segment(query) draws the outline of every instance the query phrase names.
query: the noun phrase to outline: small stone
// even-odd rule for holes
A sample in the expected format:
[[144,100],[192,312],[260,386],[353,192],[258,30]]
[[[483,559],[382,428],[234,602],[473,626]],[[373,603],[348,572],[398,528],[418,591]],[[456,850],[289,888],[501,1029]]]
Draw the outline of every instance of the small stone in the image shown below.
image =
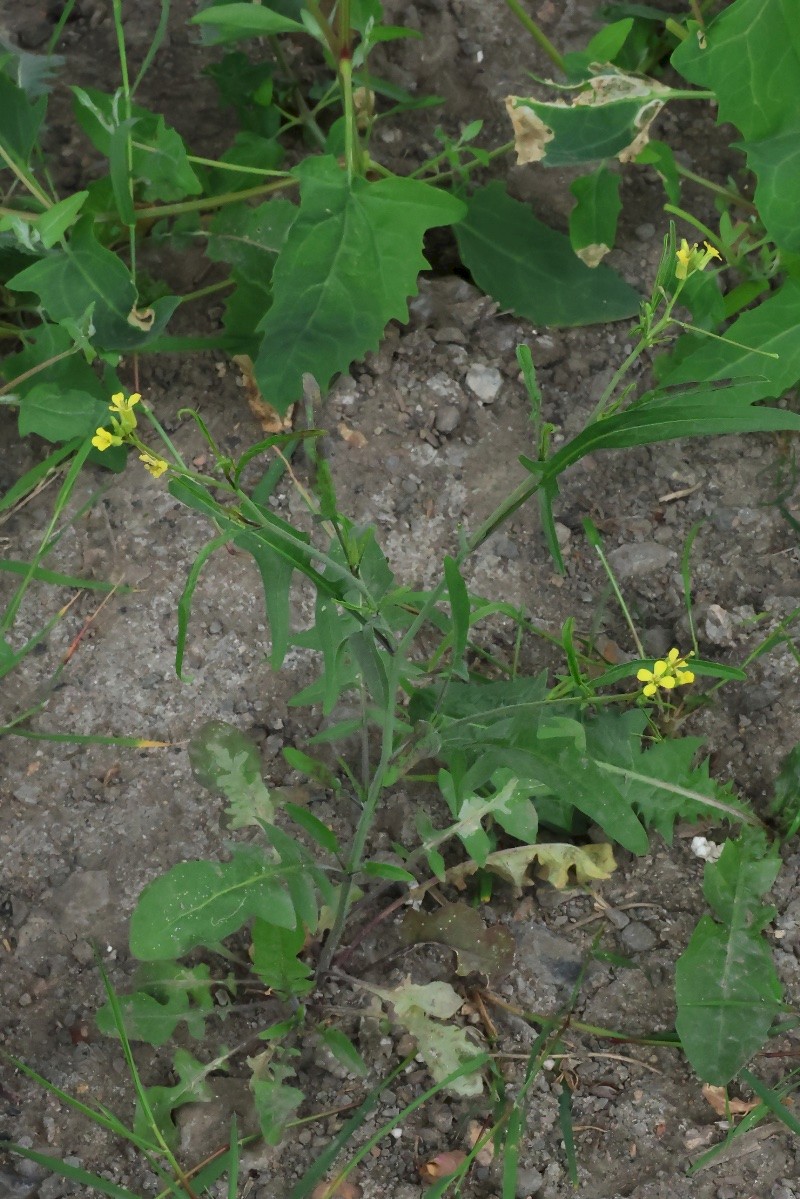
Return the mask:
[[636,227],[635,232],[636,238],[643,243],[651,242],[654,239],[656,232],[655,226],[649,222],[644,222]]
[[557,541],[560,548],[565,549],[569,543],[572,535],[570,530],[567,526],[560,522],[556,521],[554,525]]
[[635,542],[621,545],[608,553],[608,560],[618,579],[622,580],[662,575],[677,559],[677,554],[672,550],[655,542]]
[[223,624],[218,620],[212,620],[208,627],[208,633],[212,636],[219,636],[223,631]]
[[535,339],[532,345],[532,358],[536,368],[546,368],[554,365],[562,360],[565,356],[565,346],[550,335],[546,334]]
[[502,375],[498,369],[477,363],[469,368],[466,377],[466,384],[482,403],[487,404],[493,403],[497,396],[502,385]]
[[6,1169],[0,1169],[0,1196],[4,1199],[32,1199],[37,1193],[42,1175],[37,1178],[24,1178]]
[[461,413],[458,407],[453,404],[444,404],[437,412],[434,419],[434,426],[438,432],[446,435],[451,434],[457,429],[461,422]]
[[729,646],[733,644],[734,638],[733,620],[730,613],[717,604],[710,604],[707,610],[704,623],[704,629],[706,638],[711,644],[719,646]]
[[27,992],[23,992],[19,997],[18,1003],[22,1007],[26,1007],[31,1005],[32,1001],[31,995]]
[[632,921],[621,931],[619,939],[630,952],[643,952],[653,948],[657,940],[656,936],[647,925],[639,921]]
[[541,1173],[537,1170],[532,1168],[518,1170],[516,1189],[515,1191],[516,1199],[530,1199],[530,1197],[539,1193],[544,1185],[544,1180]]

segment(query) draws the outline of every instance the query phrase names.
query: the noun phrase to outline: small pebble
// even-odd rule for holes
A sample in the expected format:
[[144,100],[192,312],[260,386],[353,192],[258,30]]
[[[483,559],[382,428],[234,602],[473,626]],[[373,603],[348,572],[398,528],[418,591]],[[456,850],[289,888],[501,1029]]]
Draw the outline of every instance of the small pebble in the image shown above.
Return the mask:
[[633,952],[642,952],[652,949],[657,939],[652,930],[645,923],[638,921],[631,921],[621,932],[619,938],[626,948]]
[[438,432],[446,435],[451,434],[456,430],[461,422],[461,413],[458,407],[453,404],[444,404],[437,412],[434,419],[434,426]]
[[498,369],[477,363],[469,368],[466,377],[466,384],[482,403],[487,404],[493,403],[497,396],[502,385],[502,375]]
[[635,235],[638,240],[644,243],[650,242],[654,239],[656,232],[655,226],[649,222],[644,222],[637,226],[635,230]]

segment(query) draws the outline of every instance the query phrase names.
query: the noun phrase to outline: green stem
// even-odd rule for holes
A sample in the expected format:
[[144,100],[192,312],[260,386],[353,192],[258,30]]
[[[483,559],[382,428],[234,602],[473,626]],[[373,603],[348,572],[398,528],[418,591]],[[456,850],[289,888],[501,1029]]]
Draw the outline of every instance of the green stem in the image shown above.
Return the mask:
[[[287,177],[276,182],[211,197],[202,197],[196,200],[184,201],[176,203],[137,208],[136,213],[137,221],[176,216],[191,212],[209,211],[233,203],[264,195],[298,185],[298,180],[292,177]],[[118,212],[114,211],[99,214],[98,219],[105,221],[119,220]]]
[[180,297],[180,303],[185,304],[215,293],[235,285],[236,281],[231,277],[226,279],[206,286],[185,294]]
[[79,346],[73,345],[68,349],[37,364],[0,387],[0,396],[7,394],[18,385],[54,364],[77,353]]
[[507,6],[554,64],[562,73],[566,74],[566,64],[563,57],[536,22],[523,8],[519,0],[505,0]]
[[0,141],[0,157],[6,165],[29,192],[47,211],[54,205],[41,190],[32,178],[28,177],[22,169],[8,153]]
[[758,212],[756,205],[734,191],[712,181],[700,175],[686,167],[676,160],[675,165],[678,173],[688,180],[723,198],[733,205],[737,206],[754,215]]
[[345,160],[349,181],[359,172],[358,153],[358,134],[356,128],[352,84],[352,62],[348,54],[339,60],[339,73],[343,97],[344,112],[345,152]]
[[[126,50],[122,20],[122,0],[112,0],[112,12],[119,56],[126,126],[126,137],[125,141],[128,189],[131,211],[134,207],[133,144],[131,131],[132,111],[132,102]],[[136,223],[134,218],[134,223],[128,225],[128,236],[131,275],[135,283],[136,275]]]

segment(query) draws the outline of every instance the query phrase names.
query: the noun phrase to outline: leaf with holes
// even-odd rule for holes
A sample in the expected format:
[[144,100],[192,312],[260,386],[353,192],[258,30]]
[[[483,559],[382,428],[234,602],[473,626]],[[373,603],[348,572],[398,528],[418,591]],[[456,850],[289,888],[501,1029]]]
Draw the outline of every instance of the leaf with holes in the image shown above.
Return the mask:
[[75,316],[76,312],[85,312],[92,304],[96,344],[106,350],[132,351],[145,345],[162,331],[180,301],[178,297],[168,296],[158,299],[146,310],[138,310],[136,289],[130,272],[119,257],[99,244],[94,234],[92,217],[84,217],[77,222],[70,240],[63,249],[53,251],[9,280],[7,285],[12,291],[36,293],[50,318],[56,322]]

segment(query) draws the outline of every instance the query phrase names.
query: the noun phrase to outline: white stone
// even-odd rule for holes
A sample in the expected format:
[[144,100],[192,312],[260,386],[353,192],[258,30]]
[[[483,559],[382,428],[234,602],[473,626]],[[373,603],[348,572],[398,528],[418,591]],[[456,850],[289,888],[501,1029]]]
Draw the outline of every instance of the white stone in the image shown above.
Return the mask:
[[482,403],[487,404],[493,403],[499,393],[503,380],[499,370],[476,362],[469,369],[466,376],[466,384]]

